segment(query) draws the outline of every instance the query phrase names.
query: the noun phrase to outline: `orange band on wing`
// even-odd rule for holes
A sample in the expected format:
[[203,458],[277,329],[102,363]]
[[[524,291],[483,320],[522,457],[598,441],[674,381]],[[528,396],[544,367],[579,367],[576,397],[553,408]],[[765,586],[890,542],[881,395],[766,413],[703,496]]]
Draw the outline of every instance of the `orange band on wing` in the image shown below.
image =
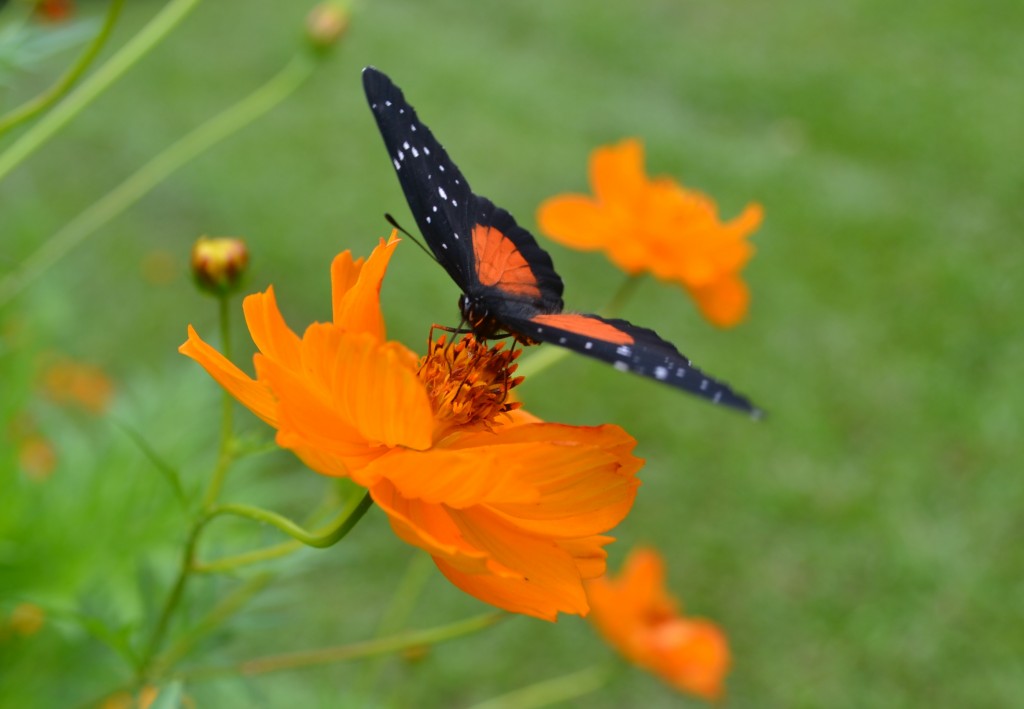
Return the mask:
[[478,224],[473,227],[472,238],[478,279],[483,285],[496,287],[508,294],[522,297],[541,298],[537,281],[528,263],[511,240],[496,228]]
[[634,343],[634,338],[627,333],[620,330],[611,324],[582,315],[576,314],[548,314],[533,316],[530,320],[535,323],[561,329],[600,341],[620,345],[630,345]]

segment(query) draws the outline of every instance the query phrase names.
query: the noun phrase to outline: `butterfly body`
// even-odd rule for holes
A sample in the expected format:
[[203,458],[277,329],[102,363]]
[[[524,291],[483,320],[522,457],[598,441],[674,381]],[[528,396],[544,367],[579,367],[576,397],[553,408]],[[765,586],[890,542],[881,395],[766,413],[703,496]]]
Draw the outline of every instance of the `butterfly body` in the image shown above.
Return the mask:
[[477,336],[485,339],[510,334],[526,344],[541,342],[555,344],[612,364],[615,368],[655,379],[712,401],[757,414],[759,410],[725,384],[703,374],[671,344],[652,331],[621,320],[607,319],[594,315],[563,312],[563,284],[549,256],[527,230],[518,225],[510,213],[471,191],[468,181],[388,76],[370,66],[363,70],[364,90],[414,218],[432,253],[463,292],[458,305],[464,321]]

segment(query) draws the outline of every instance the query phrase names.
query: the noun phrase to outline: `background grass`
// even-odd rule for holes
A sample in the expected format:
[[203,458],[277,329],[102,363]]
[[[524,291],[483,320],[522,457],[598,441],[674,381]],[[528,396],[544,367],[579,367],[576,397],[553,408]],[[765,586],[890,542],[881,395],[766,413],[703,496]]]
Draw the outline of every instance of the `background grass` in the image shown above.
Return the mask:
[[[576,357],[523,385],[527,405],[542,417],[573,423],[620,422],[636,437],[646,463],[640,497],[611,550],[613,569],[634,542],[654,543],[669,556],[671,583],[689,609],[726,627],[735,653],[729,702],[743,707],[1012,706],[1024,692],[1023,478],[1020,473],[1021,296],[1024,156],[1024,7],[1019,3],[753,2],[482,2],[377,0],[359,7],[346,41],[300,93],[266,118],[195,161],[67,257],[0,314],[0,416],[29,412],[56,443],[61,464],[45,484],[21,475],[9,439],[0,460],[0,613],[28,600],[48,608],[50,621],[38,636],[0,641],[0,705],[77,706],[125,680],[123,663],[67,617],[82,611],[134,634],[163,600],[187,523],[154,469],[112,421],[129,421],[197,489],[213,462],[219,391],[199,368],[176,353],[189,321],[213,337],[214,309],[187,282],[187,251],[198,234],[244,234],[253,250],[252,290],[273,283],[294,326],[328,317],[328,260],[343,247],[365,254],[386,231],[385,210],[412,224],[360,88],[359,68],[372,62],[395,78],[480,191],[532,226],[535,207],[551,194],[583,190],[589,150],[629,135],[645,140],[649,168],[712,194],[729,217],[754,200],[767,210],[746,275],[753,291],[752,315],[744,326],[721,332],[704,323],[681,290],[651,281],[644,284],[624,315],[653,328],[771,411],[761,424]],[[265,80],[296,51],[307,3],[203,3],[178,31],[41,152],[0,184],[0,271],[11,270],[45,238],[165,145]],[[187,685],[198,706],[460,706],[611,659],[584,620],[565,618],[553,625],[521,618],[406,661],[346,664],[252,678],[232,678]],[[209,639],[193,662],[209,664],[369,637],[415,554],[396,540],[375,510],[340,547],[265,566],[278,577],[225,632]],[[454,321],[456,289],[417,249],[401,246],[383,292],[390,334],[421,350],[429,323]],[[99,364],[115,378],[119,390],[112,416],[94,421],[55,407],[32,393],[41,355],[56,351]],[[229,479],[227,498],[264,503],[299,518],[321,501],[325,483],[282,452],[249,460]],[[569,307],[601,308],[621,277],[599,255],[575,253],[545,241],[565,281]],[[652,677],[624,668],[607,688],[573,706],[669,706],[683,701]],[[434,573],[428,580],[409,625],[423,628],[484,610]],[[271,531],[224,521],[205,546],[210,556],[279,540]],[[194,617],[239,584],[239,578],[200,579],[190,587],[188,612]],[[135,0],[113,42],[123,43],[162,3]],[[48,69],[16,80],[2,99],[8,107],[47,84]],[[169,280],[146,278],[154,258],[170,265]],[[268,432],[246,413],[241,424],[256,437]]]

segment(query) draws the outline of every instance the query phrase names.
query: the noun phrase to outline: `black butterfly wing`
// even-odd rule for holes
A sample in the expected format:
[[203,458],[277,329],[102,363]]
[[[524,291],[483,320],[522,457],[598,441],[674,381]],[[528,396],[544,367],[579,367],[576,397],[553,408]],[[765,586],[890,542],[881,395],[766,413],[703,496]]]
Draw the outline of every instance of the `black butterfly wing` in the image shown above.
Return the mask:
[[594,315],[559,313],[555,314],[539,314],[526,318],[512,316],[506,318],[506,323],[515,334],[539,341],[559,345],[579,353],[610,363],[617,369],[634,373],[686,391],[715,403],[745,411],[758,418],[763,413],[744,396],[732,390],[728,385],[705,374],[671,344],[651,330],[639,327],[620,319],[607,319]]
[[[509,213],[482,197],[473,194],[467,180],[391,79],[373,67],[363,69],[364,90],[406,198],[417,225],[435,256],[464,293],[471,296],[529,298],[535,308],[551,313],[561,309],[562,281],[555,272],[550,258],[530,233],[518,225]],[[500,261],[501,255],[517,252],[528,265],[529,276]],[[531,280],[539,296],[526,296],[523,284]],[[513,248],[502,248],[503,239],[507,239]],[[511,280],[503,283],[502,275],[506,273]]]

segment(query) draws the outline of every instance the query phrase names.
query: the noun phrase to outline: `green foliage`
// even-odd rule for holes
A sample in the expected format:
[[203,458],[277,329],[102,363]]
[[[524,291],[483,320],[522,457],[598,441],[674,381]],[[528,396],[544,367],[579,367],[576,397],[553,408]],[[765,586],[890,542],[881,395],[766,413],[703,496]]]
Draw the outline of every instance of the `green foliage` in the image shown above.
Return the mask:
[[[556,193],[586,190],[586,156],[597,145],[635,134],[647,144],[648,168],[715,196],[725,217],[758,200],[767,213],[747,275],[754,297],[749,322],[731,331],[713,330],[676,287],[647,281],[622,315],[659,331],[705,368],[747,392],[770,413],[760,424],[580,358],[564,360],[521,388],[528,407],[543,418],[578,424],[617,422],[634,434],[647,461],[640,498],[610,551],[613,569],[633,542],[654,543],[668,555],[671,583],[691,613],[714,619],[727,629],[736,656],[728,690],[737,707],[1010,706],[1024,691],[1020,669],[1024,555],[1018,541],[1024,482],[1016,466],[1021,411],[1020,250],[1024,93],[1024,5],[1006,0],[975,8],[947,0],[927,4],[782,2],[684,3],[669,0],[487,3],[378,1],[360,4],[339,50],[290,102],[185,167],[67,256],[0,313],[0,414],[5,423],[26,412],[57,449],[59,465],[45,482],[19,472],[13,438],[0,430],[0,622],[22,601],[43,607],[47,621],[33,637],[0,636],[0,706],[78,706],[125,684],[173,579],[189,522],[168,481],[177,470],[186,498],[195,501],[215,463],[220,390],[177,350],[188,322],[213,336],[216,313],[187,281],[188,248],[199,234],[244,235],[252,252],[251,286],[273,285],[294,326],[329,317],[328,259],[344,247],[364,254],[386,232],[385,210],[412,225],[360,88],[359,68],[373,63],[398,80],[479,191],[506,207],[531,229],[539,201]],[[298,48],[306,5],[210,1],[54,140],[0,183],[0,275],[14,268],[48,236],[162,148],[268,79]],[[163,694],[164,706],[307,706],[463,706],[611,658],[584,620],[565,618],[553,625],[522,618],[408,659],[345,663],[266,675],[186,681]],[[263,571],[276,574],[225,626],[202,636],[183,668],[218,666],[270,654],[372,638],[413,555],[373,510],[340,546],[300,553],[231,575],[194,577],[172,636],[183,637]],[[443,271],[403,243],[383,288],[390,335],[421,351],[430,322],[453,323],[457,293]],[[331,487],[286,453],[246,457],[228,478],[223,499],[267,506],[300,520],[316,510]],[[101,419],[58,408],[34,392],[38,356],[52,350],[100,365],[114,377],[118,393],[112,413]],[[604,258],[548,244],[573,309],[601,308],[620,278]],[[624,669],[604,691],[576,701],[586,707],[677,706],[680,697],[635,669]],[[416,604],[408,627],[423,628],[475,615],[485,609],[434,573]],[[274,530],[227,518],[215,522],[199,553],[207,561],[283,541]],[[132,2],[110,46],[116,48],[159,9],[160,3]],[[16,76],[0,111],[32,96],[53,77]],[[271,435],[259,421],[240,413],[241,428],[257,440]],[[246,363],[251,347],[240,331],[235,361]]]

